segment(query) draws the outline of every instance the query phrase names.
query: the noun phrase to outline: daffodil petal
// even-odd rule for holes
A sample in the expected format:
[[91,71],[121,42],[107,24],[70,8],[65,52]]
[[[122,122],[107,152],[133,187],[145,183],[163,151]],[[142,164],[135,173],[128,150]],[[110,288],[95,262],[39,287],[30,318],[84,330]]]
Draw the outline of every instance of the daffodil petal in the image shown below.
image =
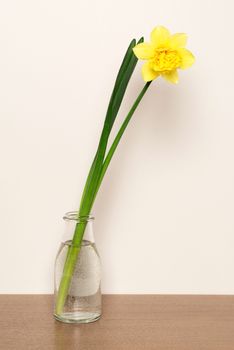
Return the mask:
[[150,66],[148,62],[146,63],[142,66],[142,75],[145,82],[151,81],[158,77],[161,74],[153,70]]
[[183,48],[186,46],[187,40],[187,35],[184,33],[177,33],[173,35],[170,38],[170,46],[172,49]]
[[190,68],[188,67],[192,66],[195,61],[195,58],[192,53],[188,50],[184,48],[182,48],[178,50],[178,52],[181,58],[181,62],[180,67],[182,69]]
[[151,43],[155,46],[153,47],[158,48],[163,47],[167,45],[170,37],[170,33],[169,30],[162,26],[159,26],[155,27],[151,33],[150,39],[151,37]]
[[150,44],[146,43],[141,43],[137,45],[133,48],[133,51],[136,57],[139,59],[145,60],[150,59],[154,57],[154,49]]
[[161,74],[163,77],[164,78],[168,81],[172,83],[176,84],[178,83],[178,79],[179,79],[177,70],[173,70],[173,71],[162,72]]

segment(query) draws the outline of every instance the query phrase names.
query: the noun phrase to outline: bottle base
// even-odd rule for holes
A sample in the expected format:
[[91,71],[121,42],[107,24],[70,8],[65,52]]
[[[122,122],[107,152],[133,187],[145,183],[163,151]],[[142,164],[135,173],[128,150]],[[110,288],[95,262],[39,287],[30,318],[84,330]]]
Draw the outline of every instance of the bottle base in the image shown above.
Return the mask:
[[80,312],[72,313],[67,312],[60,315],[54,314],[54,318],[58,321],[65,323],[81,324],[94,322],[100,319],[101,318],[101,314],[96,312]]

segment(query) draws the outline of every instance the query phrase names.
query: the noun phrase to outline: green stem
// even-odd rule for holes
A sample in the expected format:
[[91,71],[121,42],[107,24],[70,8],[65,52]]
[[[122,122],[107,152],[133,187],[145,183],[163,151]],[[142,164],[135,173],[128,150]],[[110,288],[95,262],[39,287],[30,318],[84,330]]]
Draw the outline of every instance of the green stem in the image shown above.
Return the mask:
[[111,160],[120,141],[137,107],[148,89],[151,83],[151,81],[147,82],[131,108],[119,130],[113,142],[105,159],[102,168],[98,184],[95,195],[93,201],[95,200],[96,196],[108,167]]
[[[72,277],[80,249],[82,241],[86,226],[86,222],[80,222],[76,224],[75,232],[73,238],[72,244],[69,249],[64,268],[63,275],[61,280],[57,297],[56,308],[56,314],[58,315],[62,313],[63,309],[69,289]],[[99,189],[104,176],[115,151],[121,139],[124,132],[141,100],[149,87],[151,82],[147,82],[144,87],[138,96],[132,107],[126,117],[110,148],[108,153],[103,163],[100,174],[95,180],[96,188],[92,196],[92,192],[89,194],[93,197],[89,197],[89,200],[85,201],[80,211],[84,215],[89,215],[96,196]],[[94,189],[93,184],[92,189],[93,191]]]
[[76,264],[78,256],[81,246],[81,244],[83,236],[86,226],[86,222],[81,222],[76,225],[76,237],[78,237],[78,239],[76,239],[76,245],[72,243],[69,247],[67,255],[65,264],[63,270],[63,274],[60,282],[56,303],[56,314],[59,315],[62,313],[65,302],[68,294],[71,281]]

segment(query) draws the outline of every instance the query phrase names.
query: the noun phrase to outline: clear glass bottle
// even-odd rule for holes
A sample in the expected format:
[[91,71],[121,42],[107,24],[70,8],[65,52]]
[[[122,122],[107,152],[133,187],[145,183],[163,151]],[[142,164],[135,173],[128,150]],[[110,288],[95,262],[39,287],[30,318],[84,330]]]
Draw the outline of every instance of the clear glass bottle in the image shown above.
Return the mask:
[[66,225],[65,235],[66,239],[61,243],[55,262],[55,273],[54,277],[55,287],[55,306],[59,288],[68,251],[72,244],[71,239],[67,239],[72,237],[75,230],[76,225],[82,224],[83,226],[85,220],[86,227],[78,257],[70,284],[69,289],[63,309],[63,311],[58,315],[55,308],[54,315],[55,319],[67,323],[88,323],[98,320],[101,316],[101,264],[99,255],[95,243],[93,232],[93,222],[94,218],[90,216],[80,218],[77,212],[69,212],[65,214],[64,218]]

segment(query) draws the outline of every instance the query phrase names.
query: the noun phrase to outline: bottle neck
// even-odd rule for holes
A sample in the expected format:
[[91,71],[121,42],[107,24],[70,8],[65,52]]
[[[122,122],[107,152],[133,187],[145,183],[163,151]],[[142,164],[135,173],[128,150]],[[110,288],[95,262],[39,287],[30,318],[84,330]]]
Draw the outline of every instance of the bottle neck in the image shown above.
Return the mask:
[[80,216],[79,217],[78,212],[69,212],[64,215],[63,220],[64,218],[65,227],[63,237],[63,242],[70,240],[72,240],[77,225],[80,225],[85,226],[84,236],[83,237],[83,241],[85,240],[93,243],[95,242],[93,230],[93,225],[94,217],[90,215],[88,216]]

